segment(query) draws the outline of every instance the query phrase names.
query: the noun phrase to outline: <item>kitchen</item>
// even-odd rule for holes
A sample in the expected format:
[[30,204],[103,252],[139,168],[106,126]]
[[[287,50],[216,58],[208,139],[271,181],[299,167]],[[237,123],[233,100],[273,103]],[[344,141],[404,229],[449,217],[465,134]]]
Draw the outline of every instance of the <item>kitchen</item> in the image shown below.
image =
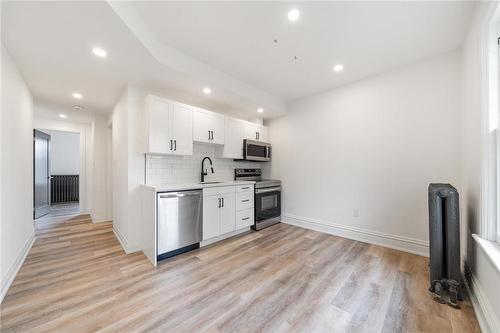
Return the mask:
[[[500,218],[498,212],[500,138],[498,106],[498,37],[500,33],[500,4],[494,1],[253,2],[141,1],[2,1],[1,8],[2,33],[0,147],[1,331],[113,332],[500,332],[499,261]],[[60,159],[79,166],[66,180],[72,186],[54,185],[50,151],[56,151],[56,133],[72,133],[74,144]],[[66,193],[78,193],[76,208],[60,214],[47,214],[56,198],[50,190],[56,188],[63,205],[68,205]]]
[[[263,180],[260,165],[272,160],[272,147],[268,140],[268,128],[262,125],[158,97],[149,94],[144,101],[144,113],[147,125],[147,149],[145,153],[146,166],[142,197],[141,248],[153,265],[157,266],[157,260],[171,257],[248,231],[261,229],[279,222],[281,213],[281,182],[277,180]],[[182,162],[178,159],[168,159],[168,155],[183,156]]]

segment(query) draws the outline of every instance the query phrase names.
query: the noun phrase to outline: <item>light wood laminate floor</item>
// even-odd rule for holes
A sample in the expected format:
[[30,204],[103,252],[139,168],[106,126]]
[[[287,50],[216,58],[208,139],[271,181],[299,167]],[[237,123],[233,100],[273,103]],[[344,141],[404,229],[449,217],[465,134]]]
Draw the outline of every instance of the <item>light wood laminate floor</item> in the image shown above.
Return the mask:
[[463,302],[461,311],[436,303],[428,292],[428,259],[418,256],[283,224],[279,224],[258,232],[249,233],[161,262],[155,270],[141,253],[126,255],[112,232],[112,223],[92,224],[88,215],[35,224],[37,239],[1,306],[1,332],[8,332],[299,332],[480,332],[469,301]]

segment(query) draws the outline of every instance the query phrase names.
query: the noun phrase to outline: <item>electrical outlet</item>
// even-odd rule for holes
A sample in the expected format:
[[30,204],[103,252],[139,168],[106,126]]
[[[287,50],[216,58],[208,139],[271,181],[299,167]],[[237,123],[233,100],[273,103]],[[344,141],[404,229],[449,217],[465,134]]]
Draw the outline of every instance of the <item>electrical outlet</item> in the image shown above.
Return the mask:
[[354,211],[353,209],[353,217],[358,218],[359,216],[359,210],[355,209]]

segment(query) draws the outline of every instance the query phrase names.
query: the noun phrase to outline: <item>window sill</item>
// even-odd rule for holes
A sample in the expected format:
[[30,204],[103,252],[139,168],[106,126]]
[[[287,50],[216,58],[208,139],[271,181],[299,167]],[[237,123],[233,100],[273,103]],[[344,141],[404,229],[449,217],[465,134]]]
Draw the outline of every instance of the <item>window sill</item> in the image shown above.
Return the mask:
[[491,241],[486,240],[482,238],[478,235],[474,234],[472,235],[474,239],[480,246],[486,254],[489,259],[498,272],[500,273],[500,246],[498,243]]

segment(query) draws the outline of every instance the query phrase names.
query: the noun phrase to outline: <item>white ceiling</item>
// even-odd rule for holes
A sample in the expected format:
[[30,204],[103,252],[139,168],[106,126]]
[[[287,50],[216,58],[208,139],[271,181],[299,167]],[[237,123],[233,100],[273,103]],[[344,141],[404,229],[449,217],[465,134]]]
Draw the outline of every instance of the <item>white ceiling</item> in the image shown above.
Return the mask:
[[[259,106],[266,108],[265,117],[279,116],[287,111],[285,102],[351,82],[460,47],[474,7],[473,2],[319,2],[311,3],[259,2],[2,2],[2,41],[16,62],[36,98],[69,107],[73,104],[72,91],[80,91],[85,97],[79,104],[96,111],[109,112],[127,83],[139,84],[151,89],[194,104],[251,118]],[[89,50],[98,44],[109,52],[108,59],[96,59]],[[289,23],[285,14],[291,8],[300,8],[301,16],[297,22]],[[336,62],[345,64],[345,70],[338,74],[331,70]],[[212,86],[213,96],[204,96],[200,91],[204,85]]]
[[[268,2],[155,2],[144,1],[134,3],[143,19],[161,42],[168,44],[225,72],[286,100],[292,100],[350,82],[434,55],[460,48],[474,7],[472,2],[312,2],[306,3]],[[300,19],[292,23],[287,20],[287,12],[293,8],[300,9]],[[345,72],[335,75],[331,68],[338,62],[345,64]]]

